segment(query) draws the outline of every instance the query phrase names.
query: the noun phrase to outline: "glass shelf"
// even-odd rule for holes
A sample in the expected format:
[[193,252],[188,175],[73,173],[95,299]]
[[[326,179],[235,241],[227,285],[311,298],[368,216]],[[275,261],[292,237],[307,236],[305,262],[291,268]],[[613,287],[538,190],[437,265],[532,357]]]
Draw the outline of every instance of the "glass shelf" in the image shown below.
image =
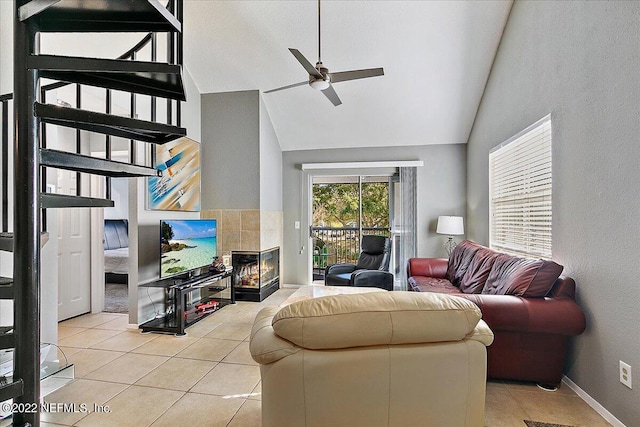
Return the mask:
[[[58,350],[55,346],[48,344],[41,345],[41,353],[47,349],[44,355],[45,360],[41,362],[40,369],[40,394],[41,400],[48,395],[59,389],[74,380],[75,374],[75,369],[74,365],[65,360],[48,360],[47,356],[51,357],[47,352]],[[13,350],[0,351],[0,372],[5,372],[6,381],[9,383],[13,381],[13,374],[7,374],[13,370],[12,362]],[[11,420],[11,412],[0,412],[0,420]]]
[[[153,332],[170,333],[180,336],[186,335],[186,328],[227,305],[235,303],[233,282],[230,278],[232,274],[231,269],[220,273],[208,271],[191,277],[183,277],[179,276],[160,280],[141,285],[139,287],[148,287],[165,288],[165,301],[169,301],[170,306],[163,317],[149,320],[139,326],[143,333]],[[217,305],[209,305],[215,301]]]

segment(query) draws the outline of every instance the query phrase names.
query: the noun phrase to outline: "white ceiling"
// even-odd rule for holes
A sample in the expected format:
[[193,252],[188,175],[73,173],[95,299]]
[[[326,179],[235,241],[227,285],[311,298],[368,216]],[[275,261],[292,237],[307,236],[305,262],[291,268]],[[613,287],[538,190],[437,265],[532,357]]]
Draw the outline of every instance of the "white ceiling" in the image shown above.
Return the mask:
[[[323,148],[466,143],[512,1],[351,1],[322,1],[322,61],[332,72],[383,66],[386,76],[334,84],[343,104],[335,108],[321,93],[307,86],[262,95],[281,146],[284,151]],[[263,91],[306,80],[308,75],[287,48],[298,48],[313,65],[317,60],[317,4],[315,0],[291,1],[225,1],[185,0],[184,5],[184,39],[185,65],[201,93],[255,90]]]

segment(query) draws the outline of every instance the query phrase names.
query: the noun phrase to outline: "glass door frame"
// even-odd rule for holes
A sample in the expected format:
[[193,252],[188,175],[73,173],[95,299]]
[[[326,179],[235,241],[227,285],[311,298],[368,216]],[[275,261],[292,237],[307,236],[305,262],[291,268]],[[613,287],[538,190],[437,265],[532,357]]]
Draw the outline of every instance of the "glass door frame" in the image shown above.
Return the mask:
[[[309,240],[308,247],[310,248],[308,262],[310,267],[309,272],[310,284],[314,279],[314,273],[317,269],[314,262],[315,258],[314,235],[314,231],[315,227],[313,221],[314,208],[313,204],[314,186],[314,179],[324,177],[337,179],[342,177],[349,178],[357,178],[358,190],[358,210],[357,233],[360,238],[358,241],[358,252],[359,254],[360,241],[365,232],[363,230],[369,227],[363,227],[363,184],[366,184],[366,177],[387,177],[386,181],[388,192],[388,225],[384,234],[389,236],[392,240],[392,247],[391,260],[389,270],[395,276],[396,265],[395,258],[396,246],[393,241],[392,233],[394,220],[394,210],[396,205],[395,200],[394,182],[399,182],[397,168],[394,173],[389,173],[388,169],[384,171],[372,171],[369,173],[344,173],[347,171],[340,171],[340,173],[327,173],[328,171],[308,175],[308,208]],[[336,256],[336,261],[341,262],[337,255]],[[335,184],[339,184],[342,182],[336,181]],[[382,180],[379,182],[386,182]]]

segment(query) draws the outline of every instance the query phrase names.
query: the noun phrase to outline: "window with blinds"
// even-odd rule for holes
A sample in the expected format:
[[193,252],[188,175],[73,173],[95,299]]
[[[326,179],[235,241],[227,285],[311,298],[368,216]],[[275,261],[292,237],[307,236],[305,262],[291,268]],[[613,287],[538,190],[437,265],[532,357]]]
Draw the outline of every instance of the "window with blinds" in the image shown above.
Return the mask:
[[496,250],[517,255],[550,259],[552,255],[552,157],[551,118],[547,116],[490,151],[489,158],[490,224],[490,247]]

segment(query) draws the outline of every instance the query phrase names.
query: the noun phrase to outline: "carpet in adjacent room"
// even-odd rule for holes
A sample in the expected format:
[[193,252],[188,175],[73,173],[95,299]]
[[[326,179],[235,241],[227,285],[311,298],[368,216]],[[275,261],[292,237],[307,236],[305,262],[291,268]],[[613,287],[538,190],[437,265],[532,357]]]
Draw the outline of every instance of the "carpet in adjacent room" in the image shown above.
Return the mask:
[[119,283],[105,283],[105,303],[104,312],[117,313],[128,313],[128,285]]

